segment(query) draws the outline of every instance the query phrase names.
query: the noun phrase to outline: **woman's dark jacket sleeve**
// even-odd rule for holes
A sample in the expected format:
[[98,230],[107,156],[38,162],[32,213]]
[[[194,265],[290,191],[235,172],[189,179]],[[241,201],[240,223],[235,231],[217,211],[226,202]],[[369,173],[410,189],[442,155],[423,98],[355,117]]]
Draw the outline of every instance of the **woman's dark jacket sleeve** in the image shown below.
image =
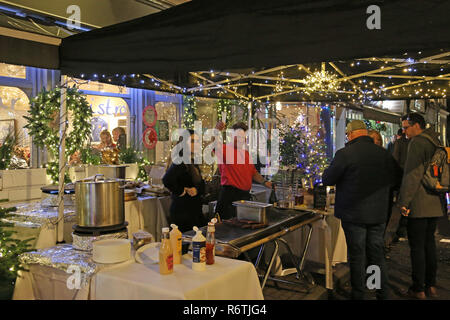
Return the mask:
[[165,187],[169,189],[172,193],[172,194],[177,196],[181,195],[184,191],[185,186],[184,185],[179,179],[183,174],[184,170],[184,166],[172,164],[167,171],[164,176],[162,180]]

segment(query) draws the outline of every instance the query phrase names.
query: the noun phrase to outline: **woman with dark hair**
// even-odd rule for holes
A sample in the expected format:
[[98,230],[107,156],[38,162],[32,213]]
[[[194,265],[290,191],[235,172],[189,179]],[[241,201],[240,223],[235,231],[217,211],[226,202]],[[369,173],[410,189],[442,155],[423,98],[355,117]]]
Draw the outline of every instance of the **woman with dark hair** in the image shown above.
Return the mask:
[[[190,152],[190,163],[184,163],[184,160],[181,164],[172,163],[163,178],[163,183],[172,193],[172,203],[170,209],[170,222],[176,224],[181,232],[191,231],[194,225],[200,227],[206,225],[207,221],[202,212],[202,202],[201,197],[205,190],[205,185],[199,167],[193,162],[194,152],[194,143],[199,143],[199,136],[192,130],[188,130],[190,134],[190,143],[186,143],[182,142],[182,136],[178,143],[185,143],[184,144],[184,150]],[[178,154],[182,157],[183,150]]]

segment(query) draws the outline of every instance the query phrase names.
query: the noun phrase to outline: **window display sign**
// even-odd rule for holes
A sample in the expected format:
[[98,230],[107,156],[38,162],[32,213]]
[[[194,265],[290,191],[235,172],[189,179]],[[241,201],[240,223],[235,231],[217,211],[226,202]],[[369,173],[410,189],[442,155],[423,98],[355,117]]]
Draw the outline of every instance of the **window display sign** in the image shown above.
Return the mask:
[[144,146],[148,149],[154,149],[158,140],[158,138],[156,130],[152,127],[149,127],[144,131],[143,136],[143,142]]
[[410,109],[413,111],[424,113],[425,111],[425,100],[411,100],[410,103]]
[[156,110],[153,106],[149,105],[143,110],[143,121],[146,126],[151,127],[155,126],[157,119],[157,114]]
[[4,77],[17,78],[22,79],[26,79],[26,67],[24,66],[14,65],[2,63],[0,63],[0,76]]
[[158,135],[158,141],[169,141],[169,124],[167,120],[157,120],[157,124],[156,127]]

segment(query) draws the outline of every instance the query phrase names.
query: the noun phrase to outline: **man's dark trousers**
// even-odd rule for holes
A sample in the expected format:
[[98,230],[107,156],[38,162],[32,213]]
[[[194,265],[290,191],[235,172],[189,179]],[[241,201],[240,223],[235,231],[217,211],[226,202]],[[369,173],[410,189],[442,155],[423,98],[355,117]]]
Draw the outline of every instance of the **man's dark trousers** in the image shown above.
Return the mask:
[[381,277],[380,282],[381,286],[377,293],[377,299],[388,299],[388,281],[384,251],[384,233],[386,224],[361,224],[342,221],[342,225],[346,238],[348,254],[348,259],[350,266],[352,293],[352,299],[359,300],[363,300],[367,289],[366,280],[372,273],[367,274],[367,267],[371,265],[379,266],[381,273]]
[[232,202],[242,200],[250,200],[251,198],[250,192],[238,189],[233,186],[223,185],[220,191],[216,208],[216,212],[218,212],[221,219],[230,219],[236,216],[236,208],[232,204]]
[[435,286],[436,284],[437,261],[436,252],[436,246],[434,234],[435,232],[438,218],[408,218],[408,239],[411,251],[412,276],[413,284],[411,288],[415,292],[424,291],[425,287]]

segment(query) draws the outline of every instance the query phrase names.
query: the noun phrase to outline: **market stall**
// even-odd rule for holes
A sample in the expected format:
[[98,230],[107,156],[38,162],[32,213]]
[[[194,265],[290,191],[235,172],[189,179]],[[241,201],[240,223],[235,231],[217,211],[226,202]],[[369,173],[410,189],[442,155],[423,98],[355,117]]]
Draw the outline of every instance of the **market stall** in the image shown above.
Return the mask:
[[[437,83],[448,80],[449,73],[438,67],[438,61],[449,56],[447,35],[436,37],[441,27],[447,24],[448,3],[436,4],[432,1],[416,1],[379,3],[383,10],[383,28],[375,31],[365,25],[366,4],[333,1],[299,2],[284,0],[275,3],[271,1],[216,1],[208,5],[203,1],[195,1],[146,17],[64,39],[61,46],[60,67],[63,75],[59,113],[61,126],[54,154],[59,156],[60,170],[56,170],[59,183],[58,241],[63,240],[64,220],[64,175],[67,161],[65,152],[66,108],[72,108],[66,98],[70,93],[68,77],[88,79],[152,90],[161,90],[173,93],[239,99],[244,108],[241,118],[247,121],[250,127],[274,129],[273,108],[259,108],[263,104],[281,99],[288,101],[333,101],[354,103],[358,101],[392,97],[401,98],[424,95],[411,86],[413,75],[405,76],[394,72],[405,67],[416,67],[425,75],[414,83],[429,92],[428,97],[445,97],[445,92]],[[302,145],[307,153],[320,149],[318,162],[323,168],[326,158],[322,144],[316,143],[322,134],[322,127],[309,128],[300,120],[294,128],[299,132],[304,132]],[[117,270],[108,270],[98,279],[108,279],[115,283],[138,283],[130,274],[130,269],[145,274],[141,267],[120,266]],[[307,191],[310,201],[319,171],[311,173],[305,167],[303,173],[307,178],[303,188],[306,203]],[[156,132],[151,122],[143,132],[144,141],[149,145],[154,145]],[[136,221],[125,213],[125,219],[130,220],[128,232],[145,224],[145,218],[139,215]],[[334,259],[329,239],[325,245],[325,264],[328,271]],[[279,198],[278,207],[291,206],[293,193],[288,197]],[[187,113],[184,124],[193,125],[193,113]],[[322,238],[329,237],[330,230],[322,224]],[[147,287],[141,293],[149,297],[155,289]],[[188,109],[195,110],[195,100],[191,96]],[[266,241],[274,240],[285,231],[278,231],[273,239],[266,235]],[[318,212],[313,212],[316,221],[324,217]],[[263,286],[268,278],[270,266],[264,275]],[[266,115],[263,121],[257,122],[261,114]],[[156,226],[160,228],[164,223],[162,218]],[[290,187],[296,186],[298,182],[291,180]],[[322,23],[321,28],[316,28],[319,18]],[[145,207],[143,200],[138,206]],[[126,42],[126,47],[117,45]],[[154,236],[159,240],[156,229]]]

